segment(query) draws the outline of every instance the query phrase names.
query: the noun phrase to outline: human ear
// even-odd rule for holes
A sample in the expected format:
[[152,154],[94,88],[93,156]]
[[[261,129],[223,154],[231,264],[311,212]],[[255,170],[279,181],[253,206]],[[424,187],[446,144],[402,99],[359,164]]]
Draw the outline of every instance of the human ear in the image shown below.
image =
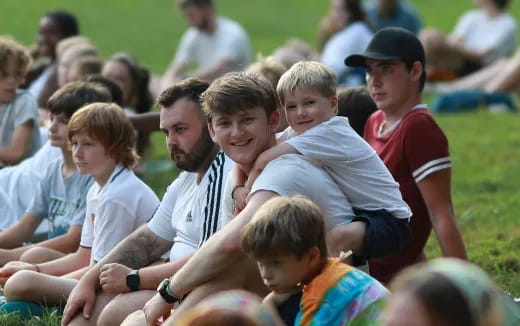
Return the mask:
[[424,68],[423,66],[419,61],[415,61],[412,66],[410,73],[413,80],[416,81],[420,80]]
[[214,143],[217,143],[216,138],[215,132],[211,121],[210,120],[207,124],[208,130],[211,138]]
[[280,112],[278,108],[273,112],[272,112],[269,118],[269,125],[271,129],[272,133],[276,133],[276,129],[277,130],[280,123]]

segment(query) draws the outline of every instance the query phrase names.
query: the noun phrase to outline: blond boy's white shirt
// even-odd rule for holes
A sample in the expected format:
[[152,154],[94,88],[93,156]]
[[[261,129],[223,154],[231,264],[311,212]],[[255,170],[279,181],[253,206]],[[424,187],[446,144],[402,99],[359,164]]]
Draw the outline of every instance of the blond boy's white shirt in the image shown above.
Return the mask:
[[398,184],[372,147],[351,128],[346,117],[334,116],[299,135],[295,134],[293,130],[289,127],[280,135],[280,139],[294,148],[304,156],[319,164],[332,178],[342,192],[348,199],[354,208],[366,210],[386,210],[396,217],[408,219],[411,215],[411,210],[402,198]]

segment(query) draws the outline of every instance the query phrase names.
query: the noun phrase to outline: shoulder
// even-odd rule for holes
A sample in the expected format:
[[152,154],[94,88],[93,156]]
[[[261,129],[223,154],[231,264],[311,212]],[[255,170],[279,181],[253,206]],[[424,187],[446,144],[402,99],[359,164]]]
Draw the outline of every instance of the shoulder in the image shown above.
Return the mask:
[[242,33],[246,34],[245,29],[239,23],[235,21],[225,17],[219,16],[217,21],[220,27],[225,30],[228,31],[233,31]]
[[412,111],[405,116],[401,122],[401,128],[404,132],[409,133],[415,133],[426,134],[431,131],[435,130],[443,133],[441,129],[436,122],[434,118],[431,114],[427,109],[417,109]]
[[107,190],[103,195],[106,200],[110,200],[122,202],[132,203],[144,197],[148,199],[153,198],[157,198],[152,189],[135,175],[133,171],[127,168],[123,168],[120,172],[117,171],[113,174],[112,179],[108,185]]
[[13,108],[16,109],[22,110],[31,109],[35,109],[37,108],[37,104],[36,100],[32,94],[25,90],[18,90],[15,95],[11,102]]

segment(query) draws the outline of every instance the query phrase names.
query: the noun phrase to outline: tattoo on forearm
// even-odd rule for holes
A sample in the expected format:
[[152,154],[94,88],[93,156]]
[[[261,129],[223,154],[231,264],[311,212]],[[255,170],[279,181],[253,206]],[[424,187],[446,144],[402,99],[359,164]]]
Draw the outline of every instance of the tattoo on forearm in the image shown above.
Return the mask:
[[133,237],[125,239],[123,243],[122,242],[118,251],[117,249],[118,254],[114,260],[121,264],[125,265],[131,268],[141,268],[159,259],[171,246],[171,244],[150,232],[141,232]]

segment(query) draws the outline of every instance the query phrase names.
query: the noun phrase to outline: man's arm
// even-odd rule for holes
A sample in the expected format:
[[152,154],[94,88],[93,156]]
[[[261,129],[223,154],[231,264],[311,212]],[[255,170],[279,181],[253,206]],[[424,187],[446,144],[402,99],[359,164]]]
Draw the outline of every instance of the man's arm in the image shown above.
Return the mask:
[[174,295],[180,296],[185,294],[197,286],[210,280],[229,268],[229,266],[239,259],[244,255],[240,247],[240,234],[242,227],[246,225],[250,221],[257,210],[261,205],[277,195],[270,191],[257,191],[252,196],[248,204],[243,211],[239,214],[221,230],[213,235],[194,255],[183,268],[182,268],[174,275],[170,284],[170,289]]
[[0,161],[6,164],[10,165],[19,163],[27,152],[31,144],[31,136],[33,128],[36,128],[32,120],[30,120],[15,128],[14,132],[10,146],[6,147],[0,147]]
[[168,68],[161,81],[160,92],[180,81],[185,78],[187,65],[181,62],[175,61],[175,57],[170,64]]
[[418,186],[426,205],[435,232],[444,256],[457,257],[463,259],[467,259],[466,253],[462,237],[457,225],[454,214],[451,199],[451,169],[443,169],[432,174],[419,182]]
[[[184,257],[171,262],[156,264],[139,269],[139,290],[155,290],[162,280],[173,275],[191,258],[192,254],[189,254]],[[124,265],[114,263],[110,264],[107,264],[101,267],[101,272],[99,277],[101,286],[104,292],[111,293],[124,293],[130,291],[126,283],[126,277],[132,269]]]
[[111,263],[118,263],[129,267],[135,269],[148,265],[157,260],[172,246],[173,242],[162,239],[151,231],[147,225],[143,225],[122,241],[101,260],[89,269],[74,288],[67,301],[63,315],[62,324],[67,325],[82,307],[84,318],[89,319],[93,310],[96,297],[95,292],[99,287],[99,278],[101,266]]
[[21,246],[23,242],[28,240],[33,234],[36,229],[41,222],[41,220],[32,216],[31,214],[26,213],[17,223],[4,230],[0,234],[0,248],[6,249],[10,249],[15,248]]

